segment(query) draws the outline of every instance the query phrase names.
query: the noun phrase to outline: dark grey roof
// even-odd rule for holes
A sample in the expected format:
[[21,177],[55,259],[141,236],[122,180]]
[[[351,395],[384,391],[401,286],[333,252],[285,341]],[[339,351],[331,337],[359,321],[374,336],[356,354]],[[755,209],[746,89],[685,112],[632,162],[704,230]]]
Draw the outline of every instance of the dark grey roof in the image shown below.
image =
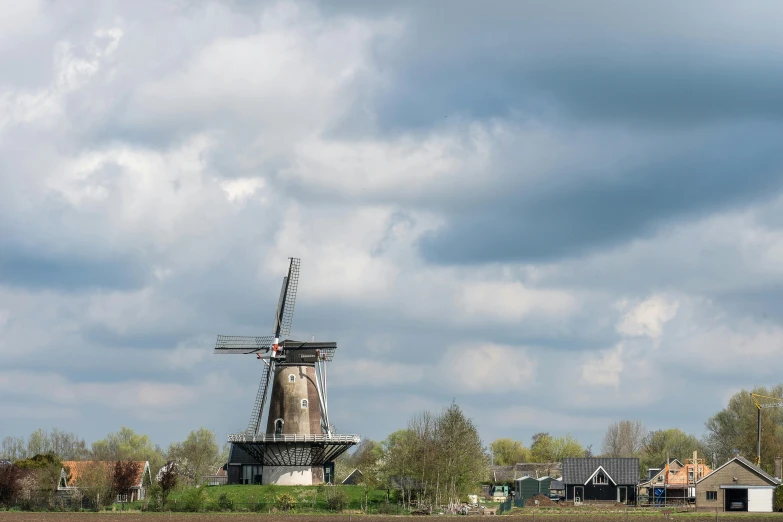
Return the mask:
[[229,465],[233,464],[256,465],[261,465],[261,462],[257,459],[253,457],[246,452],[236,444],[231,444],[230,448],[230,452],[228,462]]
[[565,484],[584,484],[599,467],[602,467],[617,485],[634,485],[638,483],[639,479],[639,458],[567,458],[563,460],[563,477],[562,479]]
[[554,491],[566,489],[565,488],[565,486],[562,480],[553,480],[550,484],[550,490],[556,490]]
[[342,482],[342,484],[347,485],[355,485],[360,483],[363,479],[363,473],[357,468],[346,477]]
[[562,470],[562,463],[558,462],[543,462],[539,463],[516,463],[514,469],[518,477],[527,475],[534,477],[540,477],[547,476],[560,477]]

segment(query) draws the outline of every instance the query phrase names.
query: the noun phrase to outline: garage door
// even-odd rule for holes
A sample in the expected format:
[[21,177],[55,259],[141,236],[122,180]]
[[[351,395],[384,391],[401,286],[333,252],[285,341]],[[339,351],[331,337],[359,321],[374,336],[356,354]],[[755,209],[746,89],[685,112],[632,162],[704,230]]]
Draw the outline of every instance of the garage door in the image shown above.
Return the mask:
[[748,488],[748,512],[773,512],[773,494],[774,490],[765,488],[764,489]]

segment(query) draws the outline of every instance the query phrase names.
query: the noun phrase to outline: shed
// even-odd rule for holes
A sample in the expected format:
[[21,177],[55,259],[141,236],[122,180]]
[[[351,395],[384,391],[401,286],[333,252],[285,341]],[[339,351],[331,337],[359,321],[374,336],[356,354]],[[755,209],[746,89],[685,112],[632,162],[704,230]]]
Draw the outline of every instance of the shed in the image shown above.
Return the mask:
[[543,477],[539,478],[529,477],[522,477],[515,481],[515,497],[524,501],[538,494],[543,494],[549,496],[550,490],[550,485],[552,481],[552,477]]
[[723,511],[769,512],[774,511],[774,500],[776,488],[781,484],[781,480],[771,476],[741,456],[736,456],[696,482],[696,510]]
[[364,479],[363,474],[358,468],[355,468],[342,482],[343,485],[356,485],[361,483]]

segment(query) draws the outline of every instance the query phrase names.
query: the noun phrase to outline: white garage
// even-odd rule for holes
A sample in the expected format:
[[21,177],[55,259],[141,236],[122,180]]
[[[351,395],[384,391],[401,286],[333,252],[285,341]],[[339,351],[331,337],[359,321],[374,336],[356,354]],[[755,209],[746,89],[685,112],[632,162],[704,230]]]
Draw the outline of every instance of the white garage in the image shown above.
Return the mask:
[[774,487],[757,486],[748,488],[748,495],[747,512],[773,512]]

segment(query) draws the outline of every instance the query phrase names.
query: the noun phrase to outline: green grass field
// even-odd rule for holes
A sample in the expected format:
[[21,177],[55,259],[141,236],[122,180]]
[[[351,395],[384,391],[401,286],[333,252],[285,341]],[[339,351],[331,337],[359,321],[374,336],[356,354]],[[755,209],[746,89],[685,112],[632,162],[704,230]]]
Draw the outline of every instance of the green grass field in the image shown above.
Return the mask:
[[[259,503],[264,511],[274,507],[277,497],[284,494],[292,497],[294,501],[294,510],[299,512],[313,510],[328,510],[325,486],[288,486],[284,487],[271,485],[226,485],[202,487],[203,502],[207,506],[217,506],[222,495],[236,508],[259,509]],[[361,486],[339,486],[346,494],[346,509],[358,509],[365,503],[365,489]],[[169,499],[175,506],[187,502],[189,497],[197,493],[193,488],[172,492]],[[386,502],[386,490],[370,490],[368,498],[371,505],[377,505]]]

